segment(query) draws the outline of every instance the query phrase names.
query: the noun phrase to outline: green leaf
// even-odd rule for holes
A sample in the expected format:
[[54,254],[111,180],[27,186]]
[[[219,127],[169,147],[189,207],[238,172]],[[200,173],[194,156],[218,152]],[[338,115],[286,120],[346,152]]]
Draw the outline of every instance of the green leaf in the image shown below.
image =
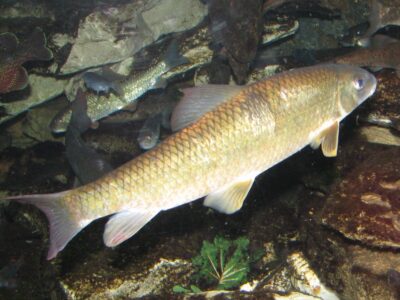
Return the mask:
[[219,236],[215,236],[213,243],[204,241],[199,255],[192,259],[193,264],[199,271],[193,276],[197,280],[202,280],[209,284],[215,284],[218,289],[228,289],[236,287],[242,283],[245,280],[250,269],[250,258],[248,251],[249,240],[247,238],[241,237],[233,241]]
[[199,288],[195,285],[191,285],[190,287],[193,293],[201,293],[202,292],[200,288]]
[[253,253],[250,256],[250,262],[252,263],[256,262],[261,259],[264,255],[265,253],[264,249],[260,248],[256,248],[258,249],[255,249]]
[[190,290],[187,289],[180,285],[175,285],[172,290],[173,290],[174,293],[190,293]]

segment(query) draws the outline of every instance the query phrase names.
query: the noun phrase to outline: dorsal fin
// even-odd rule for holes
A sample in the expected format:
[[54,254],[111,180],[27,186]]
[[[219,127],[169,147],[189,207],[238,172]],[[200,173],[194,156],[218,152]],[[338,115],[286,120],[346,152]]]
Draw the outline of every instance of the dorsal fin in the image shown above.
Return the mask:
[[183,89],[184,96],[174,110],[171,119],[171,128],[173,131],[177,131],[193,123],[203,115],[208,112],[211,111],[220,104],[231,98],[243,89],[243,86],[221,85],[206,85],[198,87]]

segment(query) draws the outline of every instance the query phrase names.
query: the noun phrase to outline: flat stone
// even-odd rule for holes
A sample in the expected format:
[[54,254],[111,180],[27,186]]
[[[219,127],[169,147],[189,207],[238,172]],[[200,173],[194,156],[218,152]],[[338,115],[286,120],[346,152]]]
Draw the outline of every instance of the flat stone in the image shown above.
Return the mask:
[[332,193],[328,198],[323,210],[322,217],[322,222],[327,225],[337,230],[350,239],[356,240],[372,246],[400,248],[400,188],[399,184],[400,176],[400,148],[394,147],[389,149],[380,151],[368,157],[356,167],[342,178],[340,182],[336,186],[332,188]]
[[95,11],[84,19],[79,28],[77,37],[66,62],[61,69],[61,73],[66,74],[77,72],[88,68],[121,61],[133,55],[141,49],[158,39],[161,35],[186,30],[195,26],[203,19],[206,14],[206,8],[197,0],[185,1],[167,0],[169,1],[151,0],[144,1],[132,1],[132,3],[111,8],[113,9]]
[[29,75],[29,93],[25,94],[25,90],[15,101],[5,103],[1,103],[0,106],[4,107],[6,115],[0,119],[0,124],[5,122],[15,117],[31,108],[50,100],[62,94],[66,85],[69,80],[61,80],[51,77],[44,76],[33,74]]

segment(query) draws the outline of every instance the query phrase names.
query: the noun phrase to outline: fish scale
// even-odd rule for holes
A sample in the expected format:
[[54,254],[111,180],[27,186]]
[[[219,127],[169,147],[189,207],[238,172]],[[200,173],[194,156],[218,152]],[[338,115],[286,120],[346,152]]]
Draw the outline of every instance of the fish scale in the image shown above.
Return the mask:
[[[114,213],[108,222],[103,236],[106,246],[115,246],[132,236],[160,211],[172,208],[206,196],[204,204],[227,214],[239,210],[256,176],[309,144],[316,146],[322,145],[323,152],[327,157],[336,155],[338,128],[337,123],[373,93],[376,87],[376,79],[368,72],[359,68],[341,65],[326,65],[300,69],[283,73],[242,88],[224,86],[204,88],[218,95],[196,108],[204,110],[204,114],[154,148],[118,168],[96,181],[69,191],[53,194],[19,196],[7,199],[35,205],[44,211],[50,221],[50,246],[48,258],[53,258],[79,231],[93,220]],[[201,87],[187,97],[203,96]],[[220,93],[225,90],[234,89],[234,93]],[[183,116],[186,110],[180,110]]]

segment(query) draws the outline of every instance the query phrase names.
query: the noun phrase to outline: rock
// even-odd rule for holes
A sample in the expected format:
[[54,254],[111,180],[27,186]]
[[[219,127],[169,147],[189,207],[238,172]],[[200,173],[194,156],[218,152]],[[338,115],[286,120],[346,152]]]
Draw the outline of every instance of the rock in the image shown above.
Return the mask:
[[291,292],[290,294],[284,295],[274,294],[274,299],[277,300],[316,300],[321,299],[320,297],[316,297],[305,294],[298,292]]
[[247,84],[250,84],[258,81],[265,78],[273,75],[277,73],[281,70],[281,66],[277,65],[268,65],[263,68],[259,68],[255,69],[249,74],[249,78]]
[[342,178],[340,182],[332,189],[333,193],[329,196],[322,213],[322,222],[327,225],[337,230],[350,239],[356,240],[371,246],[400,248],[400,176],[399,172],[400,168],[400,148],[396,147],[387,150],[383,150],[367,158]]
[[3,182],[8,174],[12,166],[15,162],[15,158],[11,155],[3,154],[1,158],[0,156],[0,181]]
[[7,128],[7,132],[11,137],[11,146],[17,148],[25,149],[30,147],[36,144],[37,143],[34,139],[27,136],[23,133],[23,121],[19,121],[12,124]]
[[61,73],[66,74],[73,73],[88,68],[121,61],[131,56],[144,47],[158,39],[161,35],[186,30],[195,26],[203,19],[206,14],[205,6],[201,4],[198,0],[182,1],[172,1],[147,0],[145,1],[134,1],[131,3],[119,6],[112,9],[96,11],[86,17],[79,27],[78,34],[69,56],[66,62],[61,69]]
[[394,133],[393,130],[376,126],[365,126],[360,129],[360,135],[366,140],[371,143],[375,143],[379,144],[396,146],[400,146],[400,137],[399,135]]
[[34,108],[27,113],[26,118],[23,123],[23,133],[27,136],[39,142],[50,141],[54,141],[63,142],[65,137],[61,136],[57,136],[53,135],[50,128],[50,124],[52,120],[59,111],[64,108],[68,105],[68,100],[64,97],[59,97],[59,98],[46,105]]
[[[273,45],[268,49],[269,57],[277,57],[296,56],[297,51],[302,51],[311,52],[317,50],[340,48],[339,39],[345,35],[350,27],[366,21],[369,7],[366,1],[352,1],[340,0],[336,1],[332,0],[317,1],[324,7],[329,8],[326,12],[330,11],[341,10],[340,18],[332,18],[332,16],[320,19],[318,13],[317,9],[314,15],[310,12],[307,17],[297,12],[298,3],[293,0],[292,11],[285,13],[292,18],[296,17],[299,24],[299,28],[293,38],[279,45]],[[304,2],[306,6],[308,4]]]
[[299,27],[299,21],[290,19],[284,20],[268,20],[264,23],[262,33],[261,45],[266,45],[282,39],[290,36],[295,34]]
[[249,2],[222,0],[212,0],[209,4],[209,11],[211,23],[211,33],[213,37],[213,42],[216,47],[222,47],[221,52],[221,56],[227,56],[234,75],[238,84],[245,83],[250,64],[253,60],[261,37],[262,27],[262,5],[261,1],[253,1]]
[[[110,274],[102,273],[102,269],[98,269],[87,278],[79,282],[71,281],[67,278],[61,281],[61,285],[68,298],[73,299],[101,299],[140,298],[146,296],[153,296],[160,295],[160,292],[164,290],[166,284],[173,285],[175,276],[173,274],[186,274],[190,273],[190,263],[180,259],[172,260],[168,260],[162,258],[148,269],[140,273],[132,274],[129,276],[120,276],[116,273],[114,278],[110,278]],[[102,284],[99,282],[105,282]]]
[[[181,65],[166,73],[162,76],[164,79],[168,79],[179,74],[185,73],[197,67],[210,63],[213,57],[213,51],[209,46],[211,42],[211,34],[208,27],[203,26],[184,37],[180,47],[181,49],[181,54],[185,56],[190,62],[189,64]],[[289,20],[281,20],[277,21],[266,21],[263,28],[262,39],[262,43],[266,45],[282,39],[291,35],[295,34],[298,28],[298,22]],[[208,74],[200,80],[203,84],[209,81]],[[213,78],[212,73],[210,78]]]
[[[57,190],[64,190],[69,188],[71,181],[70,168],[63,154],[65,148],[61,143],[49,142],[44,143],[36,143],[33,147],[22,149],[11,148],[6,150],[10,157],[9,160],[14,162],[6,175],[4,180],[0,183],[3,188],[15,194],[42,194]],[[47,231],[48,226],[45,220],[43,224],[44,231]],[[64,180],[59,181],[60,175],[68,178],[67,182]]]
[[394,129],[398,132],[400,132],[400,99],[398,92],[400,89],[400,78],[392,73],[394,72],[390,70],[384,70],[376,75],[378,82],[377,90],[375,94],[360,110],[360,121],[379,126]]
[[12,139],[10,134],[6,132],[5,132],[0,135],[0,151],[2,151],[11,145]]
[[69,80],[61,80],[51,77],[47,77],[35,74],[31,74],[29,77],[29,90],[25,91],[21,91],[21,94],[17,94],[17,98],[15,101],[5,102],[1,102],[0,107],[4,107],[6,115],[0,118],[0,124],[5,122],[15,117],[31,108],[54,98],[62,94],[66,85]]
[[321,282],[314,270],[313,270],[304,256],[301,252],[295,252],[290,254],[287,260],[292,271],[291,281],[294,288],[299,292],[305,293],[307,295],[318,297],[324,300],[339,300],[338,296],[332,291],[323,284]]
[[57,33],[52,36],[51,41],[56,47],[61,48],[70,43],[71,44],[73,44],[75,40],[74,39],[74,38],[67,34],[63,33]]
[[181,1],[171,0],[160,1],[151,8],[142,13],[143,20],[152,34],[155,41],[161,36],[173,32],[178,32],[187,30],[192,28],[201,22],[207,13],[207,7],[198,0]]
[[[3,22],[11,21],[15,22],[19,19],[25,19],[23,18],[32,19],[39,19],[55,21],[55,16],[52,11],[49,11],[45,3],[39,3],[28,1],[16,1],[16,3],[10,6],[1,7],[1,11],[0,20]],[[19,20],[20,23],[24,21]]]
[[[193,80],[194,86],[200,86],[205,85],[210,83],[210,77],[209,70],[206,65],[205,67],[198,67],[200,68],[196,69],[195,74]],[[231,76],[230,75],[230,69],[229,72],[229,80]]]
[[[223,63],[218,59],[211,60],[211,58],[207,61],[211,63],[196,70],[194,78],[194,85],[196,86],[210,83],[213,84],[236,84],[232,77],[230,75],[230,70],[229,66]],[[289,19],[284,19],[280,20],[266,20],[263,25],[262,35],[260,43],[265,46],[288,37],[295,34],[298,29],[299,25],[298,21]],[[255,60],[256,64],[247,76],[246,80],[246,84],[249,84],[274,74],[278,72],[279,65],[269,65],[264,63],[262,57]]]
[[389,270],[399,270],[400,257],[398,253],[388,250],[381,250],[369,248],[362,245],[349,244],[348,240],[342,238],[331,232],[318,230],[314,223],[308,232],[307,253],[313,263],[313,266],[318,270],[325,282],[334,287],[339,294],[341,299],[352,300],[372,300],[379,299],[398,300],[398,294],[395,287],[390,285],[387,278],[387,274]]

